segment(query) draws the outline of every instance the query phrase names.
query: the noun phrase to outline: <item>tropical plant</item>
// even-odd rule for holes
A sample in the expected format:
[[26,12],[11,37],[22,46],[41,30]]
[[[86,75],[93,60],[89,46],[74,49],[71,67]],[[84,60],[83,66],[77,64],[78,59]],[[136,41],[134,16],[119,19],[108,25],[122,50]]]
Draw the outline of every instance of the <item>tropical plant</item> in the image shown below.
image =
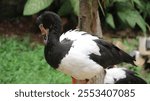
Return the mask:
[[[54,1],[55,0],[27,0],[26,4],[25,5],[23,14],[26,15],[32,15],[39,12],[40,11],[50,6]],[[60,8],[57,13],[61,15],[64,15],[70,12],[72,12],[77,15],[79,14],[79,9],[78,11],[79,7],[79,0],[61,0],[62,2],[62,4]]]
[[146,19],[149,15],[150,17],[150,11],[149,13],[150,7],[150,2],[147,0],[104,0],[106,1],[102,0],[101,0],[101,4],[103,7],[104,15],[105,15],[104,17],[105,21],[111,28],[115,29],[116,27],[120,27],[121,24],[121,27],[125,27],[128,26],[132,28],[135,28],[137,26],[145,33],[149,27],[148,22],[147,24]]
[[50,5],[52,4],[53,0],[27,0],[26,4],[25,5],[23,14],[26,15],[31,15],[36,13],[46,8]]
[[[113,29],[117,29],[130,27],[133,28],[139,27],[143,32],[144,33],[146,33],[147,29],[150,31],[150,28],[148,23],[146,19],[150,18],[150,11],[149,13],[150,7],[150,1],[148,0],[98,0],[100,1],[99,3],[104,16],[101,17],[101,20],[102,24],[110,27]],[[26,15],[32,15],[39,12],[44,9],[48,7],[54,2],[56,2],[56,0],[27,0],[26,4],[25,5],[23,14]],[[66,15],[70,13],[75,13],[73,14],[78,15],[79,13],[79,0],[57,0],[62,2],[59,9],[57,13],[60,15]]]

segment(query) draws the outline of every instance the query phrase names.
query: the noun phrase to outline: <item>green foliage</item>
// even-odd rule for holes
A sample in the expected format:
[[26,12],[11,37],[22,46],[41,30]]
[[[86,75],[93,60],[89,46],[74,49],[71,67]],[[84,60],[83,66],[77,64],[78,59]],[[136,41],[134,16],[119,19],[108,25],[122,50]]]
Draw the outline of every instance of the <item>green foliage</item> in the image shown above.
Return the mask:
[[27,37],[20,39],[16,37],[0,37],[0,60],[0,83],[18,83],[16,84],[25,83],[32,83],[30,84],[37,83],[39,84],[44,83],[71,83],[70,78],[62,73],[59,72],[50,67],[46,62],[44,58],[43,52],[44,46],[33,42],[30,42],[30,38],[28,37]]
[[126,22],[126,24],[127,24],[132,28],[134,28],[136,24],[140,27],[143,32],[146,32],[146,23],[139,13],[136,11],[131,10],[128,10],[124,11],[120,11],[117,13],[120,19],[124,22]]
[[60,8],[58,12],[59,15],[66,15],[70,13],[74,13],[75,15],[79,15],[79,0],[64,0],[64,1]]
[[[27,0],[26,4],[25,5],[23,14],[26,15],[32,15],[39,12],[40,11],[48,7],[52,4],[53,0]],[[73,13],[77,15],[79,14],[79,0],[63,0],[63,2],[58,12],[60,15],[65,15],[69,13]]]
[[70,0],[71,4],[73,8],[74,13],[77,15],[79,15],[79,0]]
[[[105,18],[106,23],[112,28],[121,27],[130,26],[128,27],[135,28],[137,25],[145,34],[147,30],[147,29],[149,26],[146,22],[146,17],[150,16],[150,13],[148,9],[150,9],[150,2],[146,0],[142,1],[144,0],[106,0],[104,4],[104,9],[106,17]],[[121,22],[121,26],[120,24]]]
[[71,0],[65,0],[60,8],[58,12],[58,14],[62,16],[66,15],[71,12],[72,12],[73,9],[70,2],[69,1]]
[[107,13],[106,18],[106,23],[108,23],[114,30],[115,26],[114,20],[112,14],[108,13]]
[[[138,26],[145,34],[148,28],[149,28],[150,31],[150,28],[147,22],[146,24],[146,18],[150,16],[150,11],[149,13],[150,6],[150,2],[147,0],[104,0],[106,1],[101,0],[99,1],[103,1],[100,3],[103,4],[104,10],[106,16],[104,17],[105,21],[104,23],[105,23],[110,26],[110,27],[114,29],[119,28],[124,28],[129,27],[134,28]],[[39,12],[40,11],[50,6],[54,1],[55,0],[27,0],[26,4],[25,5],[23,14],[26,15],[32,15]],[[79,15],[79,0],[62,0],[61,3],[60,8],[57,13],[60,15],[65,15],[73,13],[76,15]]]
[[26,4],[25,5],[23,14],[26,15],[31,15],[36,13],[48,7],[53,1],[54,0],[27,0]]

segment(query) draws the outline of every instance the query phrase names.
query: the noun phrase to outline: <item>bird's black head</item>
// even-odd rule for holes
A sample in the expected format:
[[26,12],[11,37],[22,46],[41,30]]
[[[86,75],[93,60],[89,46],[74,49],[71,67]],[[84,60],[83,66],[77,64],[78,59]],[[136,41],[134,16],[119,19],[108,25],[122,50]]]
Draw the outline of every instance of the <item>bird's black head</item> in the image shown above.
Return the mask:
[[55,32],[55,33],[58,39],[60,37],[61,33],[61,20],[59,16],[55,13],[48,11],[46,11],[43,13],[37,18],[36,23],[39,28],[40,28],[41,32],[44,37],[44,40],[48,40],[48,33],[49,35],[51,31]]

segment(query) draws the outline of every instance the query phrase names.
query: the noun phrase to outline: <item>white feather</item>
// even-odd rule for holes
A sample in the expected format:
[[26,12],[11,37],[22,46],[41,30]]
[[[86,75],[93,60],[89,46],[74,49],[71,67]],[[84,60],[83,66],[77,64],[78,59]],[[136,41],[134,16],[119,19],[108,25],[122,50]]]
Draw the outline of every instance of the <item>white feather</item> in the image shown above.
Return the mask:
[[[78,29],[75,29],[75,30],[70,30],[65,33],[64,33],[60,37],[59,41],[61,42],[63,40],[66,38],[66,39],[70,39],[70,40],[74,41],[81,38],[84,38],[84,39],[90,39],[90,40],[99,39],[96,37],[89,34],[85,34],[85,33],[88,33],[83,31],[79,31]],[[84,35],[83,35],[84,34]]]
[[109,69],[106,69],[106,73],[104,81],[104,84],[114,84],[116,79],[116,81],[120,79],[126,78],[126,74],[124,70],[126,70],[126,68],[113,68]]
[[66,38],[71,39],[69,40],[74,40],[74,41],[70,50],[68,54],[62,59],[60,64],[58,70],[67,74],[74,77],[75,78],[79,80],[82,80],[89,79],[95,76],[103,70],[103,67],[98,64],[89,58],[89,56],[92,52],[93,53],[100,56],[101,54],[99,52],[100,50],[96,43],[92,40],[99,38],[86,34],[85,33],[84,37],[81,36],[83,36],[82,34],[86,32],[80,32],[76,30],[72,30],[74,31],[69,31],[62,35],[60,39],[60,41],[61,41]]

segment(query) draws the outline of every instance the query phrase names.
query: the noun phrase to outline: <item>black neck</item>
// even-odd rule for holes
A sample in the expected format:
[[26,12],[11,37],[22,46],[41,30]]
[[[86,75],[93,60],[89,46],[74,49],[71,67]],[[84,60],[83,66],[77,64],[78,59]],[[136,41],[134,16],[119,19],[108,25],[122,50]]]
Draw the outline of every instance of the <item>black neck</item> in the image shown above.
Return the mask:
[[50,31],[49,30],[48,39],[47,45],[51,47],[58,44],[59,43],[59,39],[57,35],[57,32],[54,30]]
[[[55,24],[52,30],[53,31],[55,31],[55,34],[57,38],[58,40],[59,38],[60,37],[62,33],[61,32],[61,26],[60,22],[59,22],[55,23]],[[52,33],[53,33],[53,32],[52,31]]]
[[52,30],[54,30],[56,33],[56,35],[58,39],[61,35],[62,34],[61,31],[62,26],[61,25],[61,19],[57,14],[53,13],[51,13],[52,18],[50,19],[53,20],[53,24],[52,27],[53,25]]

